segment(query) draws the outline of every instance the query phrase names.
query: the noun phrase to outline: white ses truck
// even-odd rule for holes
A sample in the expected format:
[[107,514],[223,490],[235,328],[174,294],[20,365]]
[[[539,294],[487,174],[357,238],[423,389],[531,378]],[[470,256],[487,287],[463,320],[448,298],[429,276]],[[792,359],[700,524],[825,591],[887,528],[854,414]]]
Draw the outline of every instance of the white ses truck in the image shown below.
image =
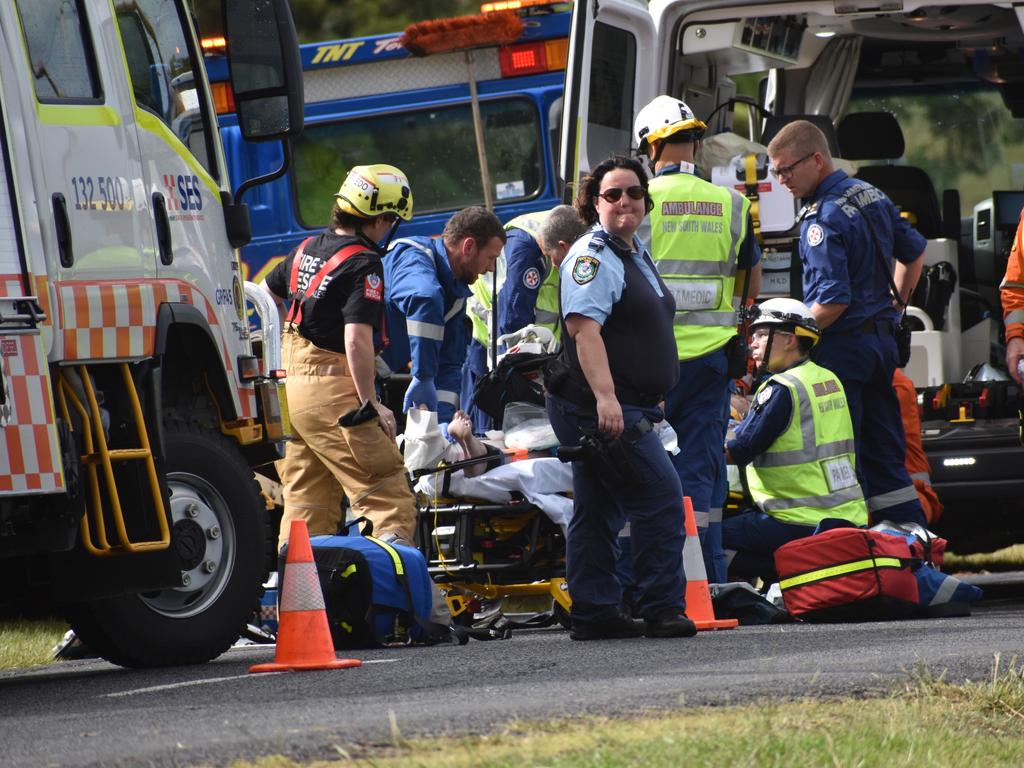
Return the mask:
[[[257,604],[267,561],[266,511],[249,466],[273,459],[284,431],[277,381],[250,344],[238,250],[249,238],[248,212],[232,194],[190,6],[185,0],[16,0],[0,3],[0,556],[4,601],[54,605],[91,649],[119,665],[146,666],[200,662],[215,657],[234,641]],[[242,133],[250,140],[281,139],[302,129],[302,88],[296,36],[286,0],[226,0],[223,14]]]
[[[719,158],[703,168],[715,183],[730,184],[759,198],[764,249],[762,296],[801,296],[800,267],[796,249],[798,203],[770,176],[762,153],[752,173],[729,153],[760,152],[782,125],[796,118],[810,119],[822,128],[845,168],[884,191],[928,240],[925,277],[911,311],[920,323],[907,372],[918,388],[933,483],[948,508],[943,520],[963,532],[1014,528],[1018,534],[1024,506],[1024,455],[1017,436],[1020,389],[994,369],[1003,361],[998,290],[1024,198],[1024,5],[972,1],[948,4],[910,0],[801,0],[755,3],[718,0],[589,0],[574,4],[561,139],[561,174],[568,183],[612,152],[629,153],[636,147],[631,129],[636,111],[660,93],[682,98],[710,126],[704,149],[716,148]],[[949,514],[958,505],[971,514]]]

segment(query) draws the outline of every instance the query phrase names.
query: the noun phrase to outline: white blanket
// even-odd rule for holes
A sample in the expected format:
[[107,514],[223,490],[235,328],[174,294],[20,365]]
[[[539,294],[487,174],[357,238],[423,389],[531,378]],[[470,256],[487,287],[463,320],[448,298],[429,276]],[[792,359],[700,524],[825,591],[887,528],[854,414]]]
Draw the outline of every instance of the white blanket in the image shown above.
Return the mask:
[[[511,492],[518,492],[546,513],[552,521],[566,529],[573,513],[573,501],[561,494],[572,492],[572,464],[563,463],[555,458],[541,458],[507,463],[474,478],[466,478],[462,470],[455,472],[451,479],[449,490],[451,495],[461,498],[485,500],[496,503],[508,503],[512,501]],[[443,476],[439,473],[421,477],[416,484],[416,491],[432,498],[435,492],[435,483],[443,483]]]

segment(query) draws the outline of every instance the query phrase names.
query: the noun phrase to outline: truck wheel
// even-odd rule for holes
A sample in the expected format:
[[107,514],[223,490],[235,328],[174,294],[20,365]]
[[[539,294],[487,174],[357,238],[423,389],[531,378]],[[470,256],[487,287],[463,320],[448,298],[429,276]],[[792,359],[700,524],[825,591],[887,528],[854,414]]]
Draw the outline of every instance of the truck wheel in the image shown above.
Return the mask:
[[69,618],[76,633],[90,649],[111,662],[128,667],[151,667],[201,663],[217,657],[237,640],[259,600],[266,571],[264,558],[266,510],[253,475],[233,443],[222,435],[193,425],[170,423],[165,428],[166,465],[174,540],[182,566],[181,585],[153,592],[109,598],[72,606]]

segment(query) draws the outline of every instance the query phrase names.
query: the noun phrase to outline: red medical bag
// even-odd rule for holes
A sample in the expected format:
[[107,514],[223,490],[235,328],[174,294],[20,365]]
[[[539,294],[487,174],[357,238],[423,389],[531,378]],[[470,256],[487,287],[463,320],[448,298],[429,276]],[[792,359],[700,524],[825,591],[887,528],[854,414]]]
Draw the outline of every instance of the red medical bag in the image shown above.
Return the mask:
[[923,545],[908,543],[907,538],[859,528],[838,528],[787,543],[775,552],[774,559],[786,609],[795,617],[809,621],[862,621],[907,618],[914,614],[919,600],[918,585],[914,571],[924,557]]

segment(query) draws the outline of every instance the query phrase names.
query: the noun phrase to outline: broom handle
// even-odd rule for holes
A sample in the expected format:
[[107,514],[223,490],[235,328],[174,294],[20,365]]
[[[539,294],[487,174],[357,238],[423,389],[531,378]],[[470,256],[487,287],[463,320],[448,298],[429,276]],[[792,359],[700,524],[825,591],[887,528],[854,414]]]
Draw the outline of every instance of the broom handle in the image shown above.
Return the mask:
[[471,98],[471,106],[477,151],[484,197],[484,205],[488,210],[493,211],[493,192],[491,185],[483,133],[475,75],[473,54],[472,50],[466,50],[465,55],[468,74],[468,81]]

